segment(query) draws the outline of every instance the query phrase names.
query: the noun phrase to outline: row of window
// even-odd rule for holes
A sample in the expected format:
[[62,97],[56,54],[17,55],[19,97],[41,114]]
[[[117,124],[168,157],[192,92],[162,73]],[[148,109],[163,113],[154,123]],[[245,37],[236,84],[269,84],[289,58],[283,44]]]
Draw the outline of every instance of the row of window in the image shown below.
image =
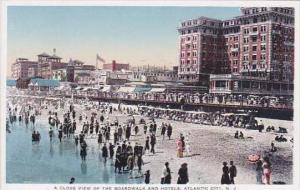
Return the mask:
[[[258,32],[258,30],[260,30],[261,33],[262,31],[262,33],[267,31],[267,26],[263,25],[264,26],[257,26],[248,28],[244,28],[243,31],[244,34],[248,34],[251,32],[249,31],[254,32]],[[260,29],[258,29],[259,27]]]
[[262,7],[260,8],[256,8],[248,9],[244,9],[243,12],[245,15],[253,14],[261,12],[267,11],[267,8],[266,7]]
[[[191,57],[192,56],[193,57],[197,57],[197,52],[191,52],[193,53],[187,52],[186,55],[187,57]],[[181,53],[180,57],[182,58],[185,57],[185,53]]]
[[[251,36],[251,38],[250,36],[251,42],[258,42],[258,38],[255,34],[255,36]],[[265,36],[267,35],[261,35],[260,38],[261,43],[262,42],[266,42],[267,37]],[[249,43],[249,37],[244,37],[243,39],[243,43]]]
[[188,34],[201,32],[202,33],[212,34],[216,35],[220,32],[219,31],[218,29],[202,29],[204,30],[198,29],[200,30],[196,29],[192,29],[194,30],[188,29],[186,30],[182,30],[181,33],[183,35]]
[[[261,52],[262,51],[266,51],[266,44],[262,44],[260,47]],[[243,46],[243,52],[248,52],[249,50],[249,46]],[[252,51],[258,51],[257,45],[252,45]]]
[[[195,18],[195,20],[184,22],[181,23],[181,25],[182,27],[194,25],[200,24],[212,26],[217,26],[218,24],[218,23],[217,23],[213,21],[201,20],[196,20]],[[219,23],[219,25],[220,26],[222,26],[222,23]]]
[[[266,54],[260,54],[260,60],[266,60]],[[243,61],[249,61],[249,55],[244,55],[243,57]],[[252,57],[252,61],[253,61],[257,60],[257,56],[258,55],[254,54],[250,57]]]
[[185,64],[191,64],[192,63],[193,64],[197,64],[197,60],[186,60],[186,63],[185,61],[185,60],[182,60],[180,61],[181,65],[187,63]]
[[235,37],[230,36],[232,37],[226,38],[225,39],[226,42],[231,41],[237,42],[239,38],[237,37],[239,36],[233,36]]
[[187,71],[185,72],[196,71],[199,69],[195,68],[180,68],[181,73],[182,72]]
[[250,65],[246,64],[244,65],[243,66],[244,71],[245,70],[250,69],[255,69],[253,70],[258,69],[266,69],[267,68],[266,64],[254,64]]

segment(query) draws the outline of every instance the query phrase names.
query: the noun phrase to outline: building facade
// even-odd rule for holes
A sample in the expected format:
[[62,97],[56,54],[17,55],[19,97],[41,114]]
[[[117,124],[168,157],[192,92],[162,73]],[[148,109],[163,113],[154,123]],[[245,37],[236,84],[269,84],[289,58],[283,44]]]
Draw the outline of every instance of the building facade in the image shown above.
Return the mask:
[[12,64],[11,69],[11,74],[13,79],[26,78],[35,76],[37,73],[37,71],[38,63],[34,61],[29,61],[28,59],[24,58],[18,58],[15,63]]
[[184,21],[178,29],[179,33],[180,50],[179,67],[178,71],[180,80],[184,82],[193,83],[204,85],[208,85],[208,77],[204,77],[210,74],[227,74],[229,73],[248,76],[259,77],[266,77],[270,80],[279,81],[293,81],[294,77],[294,9],[285,7],[247,7],[241,9],[242,15],[224,21],[202,17],[195,19]]
[[128,64],[118,63],[114,60],[113,59],[112,63],[108,64],[103,64],[103,70],[118,71],[125,70],[129,70],[130,65]]
[[39,76],[45,79],[52,79],[54,70],[62,69],[66,67],[67,63],[60,62],[62,58],[61,58],[55,55],[55,54],[51,56],[46,53],[43,53],[38,55],[38,76]]

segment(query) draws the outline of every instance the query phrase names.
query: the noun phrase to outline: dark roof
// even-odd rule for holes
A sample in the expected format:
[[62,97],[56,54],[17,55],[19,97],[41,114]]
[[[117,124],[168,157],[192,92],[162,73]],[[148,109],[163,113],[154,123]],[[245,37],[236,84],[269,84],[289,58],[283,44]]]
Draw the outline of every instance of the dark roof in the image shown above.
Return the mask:
[[61,57],[54,55],[53,55],[48,58],[59,59],[63,59]]
[[6,86],[16,86],[16,80],[8,80],[10,79],[6,80]]
[[44,52],[36,56],[46,57],[50,57],[51,56],[46,53]]

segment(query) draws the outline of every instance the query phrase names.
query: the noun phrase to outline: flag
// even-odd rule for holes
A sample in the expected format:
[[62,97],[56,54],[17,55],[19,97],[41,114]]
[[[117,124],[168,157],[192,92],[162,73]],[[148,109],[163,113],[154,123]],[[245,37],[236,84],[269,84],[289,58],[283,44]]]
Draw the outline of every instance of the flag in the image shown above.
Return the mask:
[[97,54],[96,59],[100,61],[101,62],[105,63],[105,60],[102,58]]

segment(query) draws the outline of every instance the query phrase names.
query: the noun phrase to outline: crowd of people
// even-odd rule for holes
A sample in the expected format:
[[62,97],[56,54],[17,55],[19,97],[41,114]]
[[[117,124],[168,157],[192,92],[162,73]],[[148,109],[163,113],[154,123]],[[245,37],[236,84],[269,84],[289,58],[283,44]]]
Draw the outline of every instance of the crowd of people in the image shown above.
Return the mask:
[[[98,113],[85,114],[77,109],[71,101],[68,108],[61,104],[63,113],[58,113],[55,106],[55,110],[46,108],[48,110],[49,140],[52,141],[56,132],[60,143],[64,143],[64,141],[73,141],[76,146],[80,148],[80,154],[82,162],[86,162],[88,155],[88,144],[86,140],[87,137],[96,137],[94,141],[99,145],[102,157],[103,165],[110,161],[114,167],[115,173],[124,173],[128,174],[128,178],[140,178],[144,177],[144,182],[148,185],[151,181],[151,171],[147,170],[143,173],[144,155],[156,154],[155,146],[157,142],[158,137],[164,140],[170,140],[172,135],[173,128],[171,123],[163,122],[159,127],[155,119],[167,116],[173,119],[180,116],[170,110],[163,112],[159,112],[152,108],[135,110],[131,108],[123,108],[119,105],[117,109],[108,104],[102,107]],[[41,113],[41,105],[34,106],[30,103],[24,105],[21,101],[21,107],[19,111],[20,102],[14,100],[8,107],[7,129],[17,121],[24,122],[26,127],[30,126],[33,128],[32,141],[41,141],[41,135],[35,128],[36,119]],[[225,116],[219,113],[213,113],[211,114],[204,114],[199,118],[201,125],[208,121],[210,125],[216,124],[222,126],[235,126],[237,125],[246,126],[250,119],[246,121],[240,118],[231,115]],[[256,169],[257,183],[262,184],[270,184],[271,172],[271,163],[268,157],[264,157],[263,159],[256,162]],[[234,184],[237,173],[237,168],[231,160],[229,168],[226,161],[223,164],[221,180],[221,184]],[[177,158],[183,158],[185,152],[186,156],[191,156],[191,147],[185,136],[181,133],[176,142],[177,150]],[[177,184],[185,184],[189,182],[188,168],[187,163],[183,163],[178,171]],[[172,173],[168,162],[164,163],[161,179],[161,184],[170,184],[172,180]],[[125,122],[120,122],[117,117],[113,120],[109,119],[108,115],[112,116],[117,113],[127,114],[129,119]],[[234,138],[245,138],[242,132],[236,131]],[[144,118],[137,122],[132,114],[140,114]],[[132,140],[142,135],[145,141],[141,143]],[[145,119],[150,117],[149,121]],[[73,184],[75,179],[71,180]],[[174,113],[177,116],[173,117]]]
[[173,92],[169,93],[165,92],[150,92],[152,93],[144,92],[122,92],[114,91],[104,92],[92,89],[88,91],[75,90],[67,92],[58,90],[54,93],[59,94],[70,94],[82,96],[98,97],[112,99],[123,99],[130,100],[149,101],[164,102],[186,104],[224,104],[231,105],[248,106],[265,107],[288,108],[293,108],[293,98],[289,97],[277,96],[251,95],[223,95],[219,94],[199,93],[191,93]]

